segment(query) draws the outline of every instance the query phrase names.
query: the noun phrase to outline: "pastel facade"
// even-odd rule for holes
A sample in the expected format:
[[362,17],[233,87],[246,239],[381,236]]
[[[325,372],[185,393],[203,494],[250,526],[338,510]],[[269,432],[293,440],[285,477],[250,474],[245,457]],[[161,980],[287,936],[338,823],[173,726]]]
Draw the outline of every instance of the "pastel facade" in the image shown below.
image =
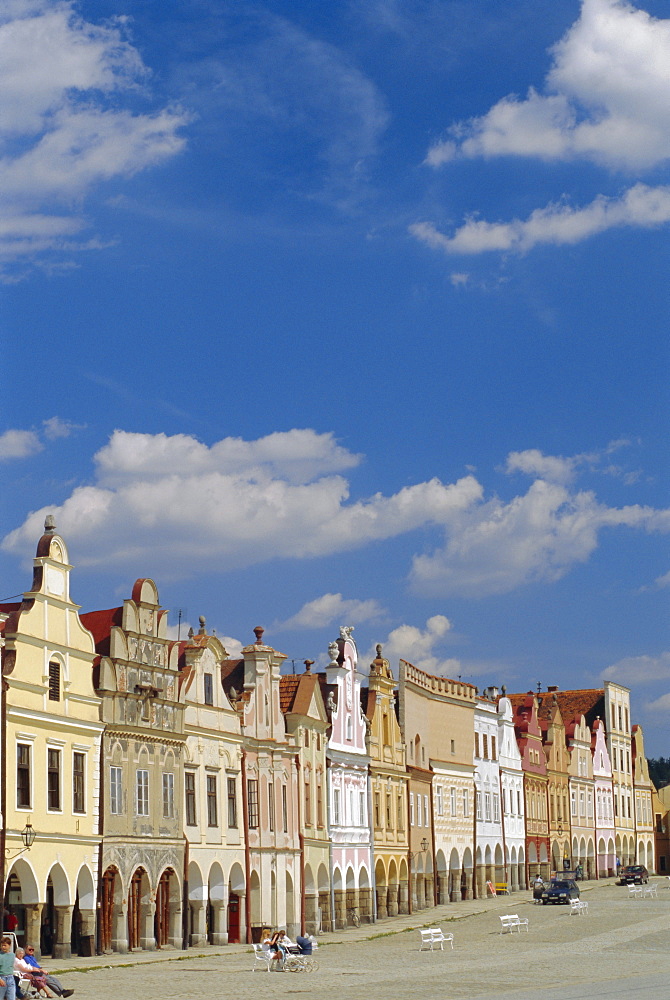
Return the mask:
[[231,705],[221,683],[221,664],[229,657],[218,637],[207,634],[205,620],[201,617],[199,633],[191,631],[187,641],[178,643],[180,696],[184,706],[184,726],[185,736],[183,832],[188,842],[188,920],[186,929],[189,944],[196,947],[246,941],[245,904],[245,838],[243,822],[241,775],[242,735],[239,715]]
[[548,694],[542,698],[538,713],[541,727],[547,764],[549,826],[551,869],[558,872],[572,867],[569,772],[570,755],[566,743],[566,730],[558,702],[558,693],[550,688]]
[[[21,944],[30,943],[58,958],[68,958],[72,951],[92,955],[96,928],[96,892],[101,835],[99,767],[103,725],[100,719],[100,703],[93,686],[92,667],[96,655],[92,636],[80,621],[79,608],[70,598],[70,566],[65,542],[56,532],[52,519],[48,517],[33,564],[33,583],[19,604],[0,605],[4,643],[2,668],[5,683],[6,725],[5,759],[6,787],[4,844],[9,856],[5,860],[5,903],[12,906],[19,921],[17,932]],[[23,846],[20,833],[29,822],[37,835],[33,849],[18,856]]]
[[285,720],[287,734],[294,740],[299,760],[298,783],[301,877],[301,925],[303,933],[314,934],[331,928],[330,863],[330,844],[326,811],[327,773],[326,753],[328,721],[318,676],[311,671],[312,661],[305,660],[305,673],[284,675],[280,678],[281,707]]
[[[410,772],[410,814],[413,795],[417,796],[414,811],[416,830],[412,830],[411,850],[415,857],[414,864],[416,889],[412,896],[420,907],[422,898],[421,883],[425,883],[424,899],[433,900],[434,871],[437,877],[436,898],[439,903],[472,898],[475,860],[473,836],[475,820],[475,795],[473,754],[472,750],[476,692],[472,685],[425,673],[406,661],[400,660],[399,689],[400,724],[407,747]],[[418,783],[421,771],[431,770],[433,777],[430,799],[423,793],[422,811],[419,806],[420,791],[414,791],[413,783]],[[432,850],[421,851],[424,838],[432,842]]]
[[652,801],[654,813],[655,845],[655,857],[658,873],[670,877],[670,784],[652,792]]
[[103,808],[102,876],[101,880],[99,946],[103,952],[122,952],[181,947],[184,935],[182,899],[185,852],[183,832],[183,771],[185,759],[185,740],[177,655],[167,635],[167,613],[160,608],[157,586],[151,579],[138,579],[123,606],[81,615],[95,639],[97,656],[93,676],[105,725],[101,769]]
[[357,669],[358,655],[351,627],[340,627],[340,637],[329,645],[330,662],[324,675],[319,675],[331,729],[327,747],[328,775],[328,819],[331,848],[331,923],[338,928],[352,922],[356,913],[362,923],[375,920],[375,903],[373,880],[373,851],[370,823],[369,757],[366,745],[366,720],[361,707],[361,678]]
[[405,762],[405,747],[396,712],[395,682],[389,661],[381,656],[382,647],[378,644],[376,658],[371,664],[367,691],[363,691],[364,708],[368,722],[367,733],[367,748],[370,760],[370,770],[377,915],[379,919],[409,912],[408,861],[409,840],[408,827],[408,778]]
[[586,879],[598,878],[596,859],[595,809],[595,795],[593,769],[593,760],[591,750],[591,732],[583,715],[577,715],[566,721],[566,740],[570,755],[569,772],[570,813],[572,856],[573,866],[580,865]]
[[652,798],[654,787],[650,779],[647,761],[645,757],[643,731],[641,726],[636,725],[632,727],[632,747],[634,786],[636,835],[636,859],[637,863],[644,865],[652,872],[656,870],[654,841],[654,832]]
[[548,779],[546,758],[542,741],[542,732],[538,717],[538,700],[531,691],[524,695],[511,695],[510,700],[514,708],[515,733],[521,756],[524,779],[524,787],[526,830],[526,885],[538,874],[545,880],[550,877],[549,841]]
[[614,819],[614,801],[612,779],[612,769],[606,742],[605,728],[602,719],[596,718],[591,727],[592,737],[591,744],[594,780],[596,853],[598,877],[602,878],[616,874],[616,858],[615,843],[616,833]]
[[513,708],[509,699],[503,695],[498,702],[498,738],[500,778],[502,789],[503,834],[505,847],[506,877],[510,892],[514,892],[526,886],[525,865],[525,823],[522,761],[514,731]]
[[263,642],[263,628],[256,627],[256,643],[243,647],[241,659],[227,659],[222,666],[222,677],[225,694],[240,714],[243,740],[241,779],[243,795],[243,822],[247,832],[247,852],[245,861],[246,909],[244,921],[247,931],[247,941],[259,941],[264,928],[284,927],[293,938],[300,930],[300,850],[297,766],[295,742],[287,733],[280,701],[280,670],[286,656]]
[[478,697],[475,704],[474,723],[474,775],[476,802],[476,823],[475,838],[477,854],[476,872],[478,897],[483,899],[486,895],[487,882],[491,885],[507,883],[501,803],[501,781],[498,754],[498,716],[496,703],[485,697]]

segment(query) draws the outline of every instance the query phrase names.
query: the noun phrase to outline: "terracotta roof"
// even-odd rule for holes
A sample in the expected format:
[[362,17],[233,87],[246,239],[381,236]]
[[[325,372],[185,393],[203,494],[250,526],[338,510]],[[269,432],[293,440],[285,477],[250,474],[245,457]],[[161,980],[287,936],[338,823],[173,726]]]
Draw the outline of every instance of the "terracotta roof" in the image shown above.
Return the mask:
[[591,726],[597,717],[601,718],[606,725],[607,720],[605,718],[604,689],[587,689],[581,690],[556,691],[559,706],[564,720],[572,720],[576,717],[584,716],[588,725]]
[[328,707],[328,698],[331,693],[336,700],[339,686],[328,683],[326,673],[317,673],[313,675],[317,678],[320,688],[326,712],[329,721],[332,721],[332,714]]
[[299,688],[302,675],[292,674],[280,676],[280,706],[282,713],[287,713],[292,709],[295,697]]
[[237,698],[244,697],[247,702],[250,697],[250,692],[244,692],[244,659],[226,659],[221,662],[221,680],[226,695],[233,705],[236,699],[231,698],[231,688],[235,688]]
[[81,622],[93,635],[97,652],[102,655],[109,655],[111,630],[113,626],[121,626],[123,610],[121,606],[110,609],[90,612],[79,615]]
[[12,623],[19,620],[17,613],[21,607],[21,602],[17,602],[15,603],[4,603],[0,604],[0,612],[8,615],[7,619],[0,622],[0,634],[5,632],[8,622],[10,623],[10,627],[9,631],[13,631],[16,626]]

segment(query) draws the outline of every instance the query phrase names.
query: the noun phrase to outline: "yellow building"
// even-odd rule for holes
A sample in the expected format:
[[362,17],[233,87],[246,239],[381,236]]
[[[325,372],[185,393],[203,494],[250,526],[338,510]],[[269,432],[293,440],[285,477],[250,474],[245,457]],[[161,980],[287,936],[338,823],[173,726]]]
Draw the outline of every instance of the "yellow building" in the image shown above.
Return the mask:
[[644,749],[643,731],[641,725],[633,725],[632,730],[632,745],[636,835],[636,862],[646,866],[650,872],[656,871],[654,839],[654,822],[652,798],[654,787],[650,778],[648,765]]
[[[92,666],[95,655],[93,638],[80,622],[79,607],[70,600],[70,567],[66,547],[49,516],[34,559],[33,582],[20,604],[0,606],[4,634],[3,673],[7,686],[4,758],[6,770],[6,800],[2,805],[6,823],[5,904],[13,907],[19,922],[19,943],[30,943],[60,959],[74,951],[91,955],[94,949],[96,892],[100,838],[99,759],[103,725],[100,719],[100,703],[93,686]],[[21,832],[30,822],[37,836],[31,849],[22,853]]]
[[405,761],[405,747],[395,709],[395,682],[388,660],[381,656],[382,645],[376,645],[377,656],[371,665],[367,692],[362,692],[364,710],[368,721],[366,740],[370,761],[372,817],[377,915],[379,919],[408,912],[408,777]]

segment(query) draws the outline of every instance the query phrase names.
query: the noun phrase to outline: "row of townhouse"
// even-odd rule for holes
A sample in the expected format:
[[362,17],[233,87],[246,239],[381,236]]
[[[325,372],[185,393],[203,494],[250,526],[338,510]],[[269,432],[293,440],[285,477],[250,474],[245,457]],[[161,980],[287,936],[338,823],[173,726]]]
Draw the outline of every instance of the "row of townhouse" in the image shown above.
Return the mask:
[[233,659],[201,618],[199,632],[173,638],[153,580],[139,578],[122,606],[85,613],[70,599],[70,567],[65,543],[49,517],[37,548],[31,587],[18,603],[0,605],[3,677],[0,789],[4,904],[16,914],[20,938],[61,959],[71,953],[122,952],[257,940],[265,927],[286,926],[290,933],[311,932],[408,913],[427,906],[487,895],[487,884],[506,883],[512,891],[526,887],[533,875],[582,864],[588,878],[614,873],[617,859],[654,865],[651,787],[640,728],[631,725],[629,691],[609,682],[601,690],[511,695],[428,674],[401,660],[398,685],[380,647],[364,679],[350,626],[329,645],[326,670],[282,673],[286,657],[264,641],[264,629],[254,628],[255,639]]

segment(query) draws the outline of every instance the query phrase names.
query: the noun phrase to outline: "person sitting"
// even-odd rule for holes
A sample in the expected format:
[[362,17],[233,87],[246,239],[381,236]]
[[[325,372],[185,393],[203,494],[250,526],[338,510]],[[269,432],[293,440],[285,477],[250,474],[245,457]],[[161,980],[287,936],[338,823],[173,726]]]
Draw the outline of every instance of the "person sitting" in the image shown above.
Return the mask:
[[284,965],[284,961],[288,953],[286,946],[284,942],[285,934],[284,930],[278,930],[273,933],[269,941],[269,948],[272,955],[273,964],[277,963],[275,971],[283,971]]
[[27,963],[24,958],[25,954],[24,949],[17,948],[14,959],[14,976],[16,992],[16,996],[21,1000],[25,995],[20,988],[20,977],[28,980],[38,991],[48,997],[54,997],[54,995],[47,987],[45,974],[41,970],[37,970]]
[[65,989],[60,981],[55,977],[47,973],[40,965],[35,956],[35,946],[27,945],[25,951],[24,960],[33,972],[36,971],[44,976],[46,982],[46,986],[57,996],[63,997],[67,998],[73,994],[74,990]]

